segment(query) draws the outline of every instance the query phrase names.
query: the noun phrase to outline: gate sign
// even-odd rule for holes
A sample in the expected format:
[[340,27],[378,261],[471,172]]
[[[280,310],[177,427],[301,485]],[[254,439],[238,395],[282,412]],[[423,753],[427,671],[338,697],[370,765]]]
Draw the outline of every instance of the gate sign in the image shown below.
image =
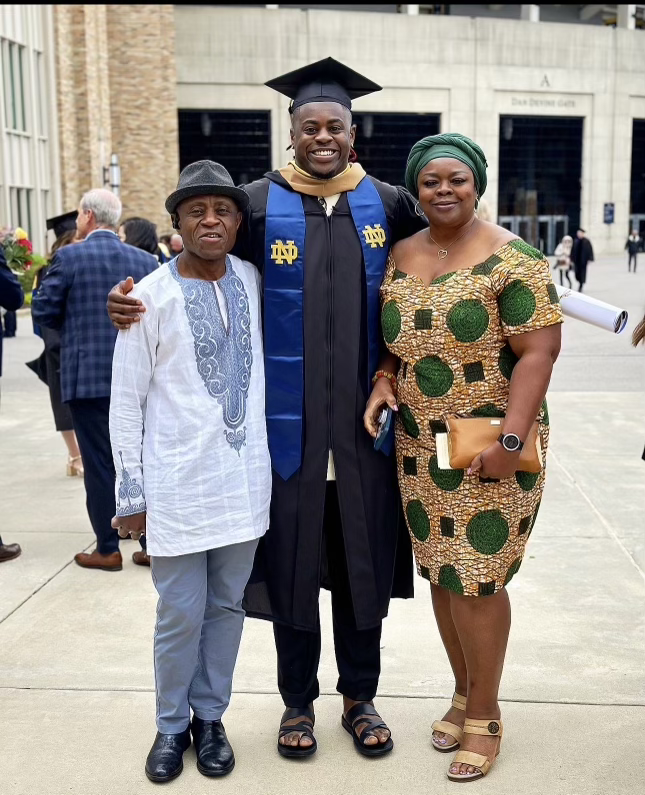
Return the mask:
[[615,204],[613,203],[604,203],[604,224],[614,224],[614,218]]

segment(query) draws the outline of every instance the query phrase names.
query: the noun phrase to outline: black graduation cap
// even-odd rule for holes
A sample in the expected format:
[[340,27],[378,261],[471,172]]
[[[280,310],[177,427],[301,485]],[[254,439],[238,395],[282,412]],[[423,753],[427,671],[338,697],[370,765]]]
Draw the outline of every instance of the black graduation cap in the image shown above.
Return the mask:
[[47,230],[53,230],[57,239],[66,232],[76,228],[76,219],[78,215],[78,210],[74,210],[46,220],[46,226]]
[[329,57],[266,82],[265,85],[285,95],[293,100],[290,107],[290,112],[302,105],[314,102],[336,102],[351,110],[351,100],[383,89],[381,86],[372,81],[332,58]]

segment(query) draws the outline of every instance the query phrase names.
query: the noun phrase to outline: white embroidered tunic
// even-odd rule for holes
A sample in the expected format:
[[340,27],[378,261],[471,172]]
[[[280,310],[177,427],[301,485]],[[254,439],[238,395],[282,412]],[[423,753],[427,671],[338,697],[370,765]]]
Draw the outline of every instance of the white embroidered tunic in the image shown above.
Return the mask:
[[147,547],[149,555],[176,556],[256,539],[268,529],[271,488],[271,467],[266,433],[264,373],[260,310],[260,277],[253,265],[229,255],[225,275],[216,282],[181,278],[175,259],[140,281],[132,292],[147,308],[140,322],[119,333],[114,353],[110,415],[110,433],[116,472],[117,516],[147,512]]

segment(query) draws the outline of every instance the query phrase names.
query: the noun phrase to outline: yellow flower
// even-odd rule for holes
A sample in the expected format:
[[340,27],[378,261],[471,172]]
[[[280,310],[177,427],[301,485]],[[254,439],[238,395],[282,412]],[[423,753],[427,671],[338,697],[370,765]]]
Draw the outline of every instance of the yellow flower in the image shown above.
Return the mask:
[[16,240],[20,240],[27,239],[28,235],[26,231],[20,227],[17,227],[14,232],[14,236]]

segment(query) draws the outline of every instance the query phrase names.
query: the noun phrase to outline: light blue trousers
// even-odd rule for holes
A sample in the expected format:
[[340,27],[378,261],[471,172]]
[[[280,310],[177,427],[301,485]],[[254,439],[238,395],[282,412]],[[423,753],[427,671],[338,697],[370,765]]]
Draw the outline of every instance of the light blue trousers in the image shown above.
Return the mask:
[[250,576],[258,541],[254,540],[197,553],[171,557],[151,556],[152,579],[159,595],[154,642],[154,656],[156,691],[156,718],[158,731],[167,734],[182,733],[190,724],[190,708],[202,720],[219,720],[228,706],[231,694],[233,673],[239,647],[245,613],[241,605],[245,587]]

